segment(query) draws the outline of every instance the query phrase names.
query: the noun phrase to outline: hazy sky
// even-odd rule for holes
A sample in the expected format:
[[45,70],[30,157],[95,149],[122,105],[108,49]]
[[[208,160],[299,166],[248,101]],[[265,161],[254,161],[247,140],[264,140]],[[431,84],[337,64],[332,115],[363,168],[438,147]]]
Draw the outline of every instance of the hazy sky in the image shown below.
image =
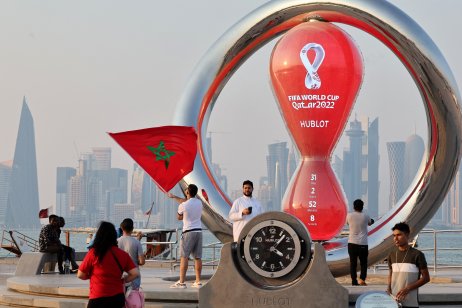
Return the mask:
[[[260,0],[231,1],[217,0],[174,1],[18,1],[0,1],[0,36],[2,44],[0,51],[0,161],[13,159],[23,95],[27,98],[35,123],[40,199],[42,209],[55,204],[55,173],[58,166],[77,166],[78,153],[90,151],[92,147],[108,146],[113,148],[113,166],[131,170],[133,162],[107,135],[107,131],[115,132],[171,124],[177,102],[194,67],[210,46],[229,28],[252,10],[268,1]],[[268,73],[269,55],[274,42],[267,45],[250,58],[233,76],[219,97],[208,127],[213,137],[213,160],[221,164],[229,178],[229,190],[240,189],[242,180],[248,178],[258,182],[258,176],[266,173],[267,143],[290,140],[277,109],[270,87]],[[396,57],[374,38],[355,29],[346,28],[358,43],[364,57],[365,71],[363,85],[352,115],[380,117],[381,208],[388,202],[388,160],[385,143],[391,141],[402,141],[415,132],[427,139],[426,119],[420,97],[412,80]],[[417,21],[440,47],[458,82],[462,80],[462,40],[460,35],[462,0],[393,0],[392,2]],[[335,152],[340,154],[346,144],[343,138]]]

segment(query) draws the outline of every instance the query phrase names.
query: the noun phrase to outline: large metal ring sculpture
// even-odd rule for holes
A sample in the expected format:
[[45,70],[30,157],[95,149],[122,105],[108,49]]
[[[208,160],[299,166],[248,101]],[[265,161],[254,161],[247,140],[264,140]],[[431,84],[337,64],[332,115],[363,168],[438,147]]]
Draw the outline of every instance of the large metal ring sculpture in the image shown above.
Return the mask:
[[[443,200],[457,171],[460,155],[461,133],[461,115],[459,105],[460,97],[455,80],[449,67],[437,46],[418,24],[398,8],[386,1],[354,0],[329,0],[324,1],[280,0],[267,3],[249,14],[231,28],[211,47],[194,72],[178,106],[174,121],[178,125],[195,126],[199,134],[199,154],[195,162],[194,171],[183,179],[182,184],[194,183],[208,192],[208,202],[202,195],[202,200],[206,206],[203,220],[209,229],[223,242],[230,241],[232,237],[231,225],[226,219],[229,209],[230,202],[217,183],[210,168],[210,161],[206,152],[205,138],[208,121],[216,99],[228,80],[244,61],[267,42],[293,27],[310,19],[316,19],[347,24],[367,32],[385,44],[399,58],[414,80],[421,94],[426,111],[429,135],[428,146],[423,163],[410,188],[394,208],[375,223],[369,231],[369,263],[373,264],[383,259],[392,245],[391,227],[399,221],[409,222],[414,234],[418,233],[430,220]],[[327,261],[334,276],[344,275],[349,272],[349,262],[346,239],[326,244]]]

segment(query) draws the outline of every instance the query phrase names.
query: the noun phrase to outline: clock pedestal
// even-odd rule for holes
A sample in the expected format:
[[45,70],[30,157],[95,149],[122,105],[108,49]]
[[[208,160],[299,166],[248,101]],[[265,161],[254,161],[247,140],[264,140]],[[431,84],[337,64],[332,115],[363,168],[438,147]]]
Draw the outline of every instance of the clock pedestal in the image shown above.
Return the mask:
[[287,281],[287,284],[277,287],[262,287],[250,282],[242,273],[235,260],[237,256],[236,243],[227,243],[222,247],[220,264],[215,274],[204,286],[199,289],[199,308],[214,307],[232,308],[261,307],[337,307],[341,308],[348,307],[348,290],[340,285],[331,274],[326,261],[324,249],[320,243],[315,243],[313,257],[309,265],[299,278],[294,281]]

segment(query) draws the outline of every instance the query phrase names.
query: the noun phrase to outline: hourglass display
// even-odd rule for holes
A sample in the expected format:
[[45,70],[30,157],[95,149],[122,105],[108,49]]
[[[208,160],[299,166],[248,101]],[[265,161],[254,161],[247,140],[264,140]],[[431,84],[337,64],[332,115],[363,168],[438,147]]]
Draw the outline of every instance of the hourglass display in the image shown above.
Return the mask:
[[283,210],[296,216],[306,225],[313,240],[329,240],[338,234],[344,225],[347,212],[347,201],[330,164],[332,152],[345,127],[361,84],[363,73],[363,62],[359,50],[350,36],[334,24],[320,21],[310,21],[299,25],[288,31],[279,41],[273,49],[270,62],[270,75],[274,93],[287,128],[301,155],[301,161],[286,191],[282,205]]

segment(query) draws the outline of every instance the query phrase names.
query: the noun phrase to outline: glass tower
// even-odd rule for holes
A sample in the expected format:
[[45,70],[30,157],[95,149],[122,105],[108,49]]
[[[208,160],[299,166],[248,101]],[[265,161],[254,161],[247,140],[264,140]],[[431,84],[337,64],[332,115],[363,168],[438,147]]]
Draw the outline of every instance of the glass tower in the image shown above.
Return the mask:
[[34,124],[32,116],[24,97],[22,108],[12,168],[7,208],[6,221],[5,225],[9,227],[36,228],[40,228],[40,221],[38,215],[40,208],[39,203],[38,182],[35,143]]

